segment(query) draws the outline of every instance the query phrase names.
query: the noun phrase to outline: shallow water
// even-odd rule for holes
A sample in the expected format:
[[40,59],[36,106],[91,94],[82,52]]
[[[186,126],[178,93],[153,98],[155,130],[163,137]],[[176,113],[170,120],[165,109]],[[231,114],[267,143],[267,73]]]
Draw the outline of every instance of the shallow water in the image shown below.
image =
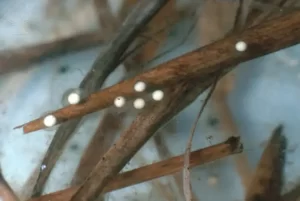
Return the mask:
[[[0,118],[1,122],[0,131],[0,159],[3,175],[22,201],[28,197],[27,192],[34,185],[34,177],[41,165],[41,161],[48,147],[55,132],[55,128],[42,130],[24,136],[21,129],[13,131],[14,127],[46,113],[61,107],[63,94],[69,89],[77,86],[89,69],[99,52],[105,50],[105,47],[99,47],[35,64],[30,68],[22,71],[5,74],[0,76]],[[300,128],[300,108],[298,102],[300,98],[300,75],[299,60],[300,46],[298,45],[270,55],[241,64],[237,71],[237,83],[228,100],[244,144],[244,148],[253,169],[256,165],[266,142],[274,128],[281,122],[285,127],[285,133],[288,139],[287,158],[285,169],[285,189],[290,189],[298,182],[300,162],[297,157],[300,153],[298,147],[300,140],[298,132]],[[69,10],[76,9],[80,11],[78,15],[72,16],[68,13],[64,16],[57,16],[49,21],[42,11],[47,2],[43,0],[33,0],[24,2],[19,0],[0,1],[0,45],[1,49],[13,48],[70,35],[77,32],[95,29],[97,24],[89,1],[81,10],[71,1],[65,1]],[[221,160],[192,169],[192,184],[194,191],[201,200],[243,200],[244,193],[232,159],[236,156],[232,156]],[[73,137],[68,143],[48,182],[44,194],[69,187],[73,175],[82,153],[96,127],[102,112],[89,115]],[[176,126],[175,133],[164,133],[164,138],[172,155],[178,155],[184,152],[189,134],[195,118],[200,107],[201,96],[181,113],[173,121]],[[200,119],[193,142],[193,149],[203,148],[225,140],[218,124],[218,116],[210,104]],[[160,189],[155,182],[148,182],[110,193],[107,200],[164,200]],[[160,160],[154,143],[151,139],[126,166],[123,170],[128,170]],[[195,42],[192,37],[171,53],[151,64],[154,65],[168,60],[196,48]],[[164,48],[172,47],[179,39],[185,36],[186,27],[190,26],[191,22],[182,22],[176,26]],[[122,77],[124,70],[120,67],[108,79],[104,86],[112,85]],[[171,176],[159,180],[163,184],[171,184],[171,190],[178,192]],[[207,180],[212,177],[218,178],[216,185],[210,185]],[[118,7],[117,0],[113,2],[115,13]],[[174,196],[179,200],[184,199]]]

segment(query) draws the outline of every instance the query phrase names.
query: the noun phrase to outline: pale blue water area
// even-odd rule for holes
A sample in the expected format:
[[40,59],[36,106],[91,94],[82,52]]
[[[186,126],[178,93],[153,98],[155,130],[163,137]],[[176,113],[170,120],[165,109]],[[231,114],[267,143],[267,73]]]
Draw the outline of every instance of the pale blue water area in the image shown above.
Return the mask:
[[[99,47],[69,55],[55,58],[45,62],[34,64],[32,68],[0,76],[0,154],[0,163],[5,177],[19,196],[24,197],[25,184],[36,167],[40,164],[47,147],[50,143],[55,130],[41,130],[24,136],[21,130],[13,130],[13,127],[28,121],[48,112],[62,107],[62,97],[66,90],[76,87],[89,69],[96,57],[106,47]],[[285,125],[285,133],[288,139],[287,160],[285,171],[285,188],[289,189],[298,182],[300,163],[298,157],[300,153],[298,146],[300,142],[299,132],[300,128],[300,109],[299,105],[300,95],[300,62],[299,58],[300,46],[296,46],[241,64],[237,70],[237,82],[234,90],[228,98],[229,103],[244,144],[245,151],[254,169],[263,149],[263,144],[269,137],[274,127],[281,123]],[[20,0],[2,0],[0,4],[0,13],[2,17],[0,21],[0,49],[14,48],[24,45],[36,43],[62,36],[75,32],[84,31],[96,26],[92,17],[89,24],[68,24],[74,17],[67,20],[53,19],[49,24],[41,9],[46,4],[46,0],[33,0],[24,2]],[[224,200],[222,201],[243,200],[244,193],[231,156],[215,162],[194,168],[192,172],[192,186],[199,199],[205,201]],[[99,120],[101,112],[89,115],[68,144],[49,180],[45,192],[51,192],[68,187],[82,152],[87,144]],[[176,123],[176,133],[165,136],[168,147],[174,155],[182,154],[185,150],[188,137],[204,96],[202,95],[174,119]],[[218,126],[214,127],[209,126],[207,122],[210,117],[217,117],[215,112],[209,104],[199,122],[193,142],[193,150],[215,144],[225,140]],[[108,200],[147,200],[158,201],[163,199],[150,181],[149,182],[114,192],[109,196]],[[143,164],[160,160],[151,139],[145,146],[125,168],[125,170],[139,167]],[[198,46],[192,34],[184,44],[150,65],[152,66],[168,60],[194,49]],[[162,51],[174,46],[186,33],[192,22],[185,21],[175,27]],[[105,85],[109,86],[120,80],[124,69],[120,67],[110,76]],[[212,186],[207,183],[210,176],[215,176],[219,179],[217,184]],[[38,28],[34,30],[26,28],[29,22],[35,24]],[[67,69],[64,74],[58,73],[63,65]],[[74,152],[70,147],[75,144],[79,147]],[[168,178],[161,181],[171,183],[172,179]],[[113,6],[118,1],[112,1]],[[212,135],[212,140],[206,139]]]

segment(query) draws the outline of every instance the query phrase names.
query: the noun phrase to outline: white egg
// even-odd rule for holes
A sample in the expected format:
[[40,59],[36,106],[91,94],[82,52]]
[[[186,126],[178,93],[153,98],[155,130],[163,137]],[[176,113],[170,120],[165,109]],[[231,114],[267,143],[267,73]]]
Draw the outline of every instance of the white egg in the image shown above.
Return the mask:
[[145,104],[145,103],[144,99],[140,98],[139,98],[135,100],[133,104],[136,109],[140,109],[144,108]]
[[73,92],[69,94],[68,97],[68,103],[72,105],[77,104],[80,102],[81,98],[80,94],[75,92]]
[[146,87],[146,83],[141,81],[137,82],[134,86],[134,90],[138,92],[142,92],[145,91]]
[[124,97],[120,96],[118,97],[116,97],[114,101],[114,105],[119,108],[124,106],[126,102],[126,99]]
[[164,96],[164,92],[160,90],[157,90],[153,92],[152,95],[153,100],[158,101],[162,100]]
[[247,49],[247,45],[244,41],[240,41],[238,42],[237,42],[235,46],[236,50],[242,52],[246,50]]
[[51,127],[55,125],[57,121],[56,117],[52,115],[48,115],[44,118],[43,122],[46,127]]

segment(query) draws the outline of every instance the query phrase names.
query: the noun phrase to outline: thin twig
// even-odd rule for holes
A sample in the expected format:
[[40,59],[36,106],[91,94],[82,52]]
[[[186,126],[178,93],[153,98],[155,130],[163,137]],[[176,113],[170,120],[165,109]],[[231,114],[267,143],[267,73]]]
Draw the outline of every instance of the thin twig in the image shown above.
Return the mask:
[[[139,2],[139,3],[131,14],[127,18],[119,32],[114,39],[105,53],[98,56],[91,69],[80,84],[80,87],[84,94],[89,94],[94,92],[101,87],[104,82],[110,73],[114,71],[118,65],[121,57],[132,42],[145,25],[146,25],[161,7],[164,6],[167,0],[160,0],[150,1],[144,0]],[[42,164],[47,167],[41,171],[34,189],[33,196],[39,196],[42,192],[44,185],[61,153],[66,142],[74,132],[82,118],[78,118],[61,125],[54,136],[60,136],[53,139],[43,160]]]
[[[157,150],[160,157],[161,158],[163,159],[172,157],[171,151],[169,149],[164,138],[165,135],[174,133],[175,125],[175,120],[172,120],[163,127],[155,134],[154,139],[153,139]],[[174,174],[173,177],[176,185],[179,191],[180,195],[184,196],[183,189],[183,177],[181,172]],[[198,201],[194,192],[192,190],[192,195],[194,199],[194,201]]]
[[[107,88],[97,93],[91,94],[84,103],[63,108],[50,113],[56,117],[59,123],[82,116],[107,107],[113,104],[114,99],[118,96],[123,96],[129,99],[136,96],[133,85],[138,81],[142,80],[155,88],[171,85],[182,80],[191,80],[196,79],[205,82],[205,80],[221,70],[228,71],[238,64],[276,51],[299,43],[300,39],[298,36],[300,33],[300,11],[296,11],[247,29],[239,34],[233,34],[223,39],[189,53],[160,65],[153,69],[139,75],[131,79],[126,80],[115,85]],[[24,133],[35,131],[44,128],[43,118],[39,118],[16,128],[23,127]],[[238,40],[247,41],[247,51],[238,53],[234,47]]]
[[195,132],[198,122],[204,110],[204,109],[208,102],[211,96],[215,89],[218,79],[218,77],[217,77],[214,83],[211,87],[211,88],[204,101],[197,116],[191,131],[187,144],[185,152],[184,162],[183,175],[183,184],[185,200],[188,201],[192,201],[193,199],[192,195],[192,191],[190,177],[190,170],[189,172],[190,165],[189,163],[190,159],[190,155],[192,144],[192,142]]
[[[148,181],[165,176],[169,175],[174,174],[182,170],[183,167],[184,155],[179,155],[166,160],[158,162],[138,168],[133,170],[118,174],[104,189],[104,192],[109,192]],[[240,143],[239,138],[232,137],[225,141],[225,142],[191,152],[190,163],[191,168],[211,162],[231,155],[240,153],[242,150],[242,146]],[[76,192],[79,187],[77,186],[63,190],[41,196],[42,197],[33,198],[29,201],[47,201],[51,200],[60,201],[65,201],[70,200],[71,196]]]
[[84,33],[69,37],[60,39],[54,41],[46,42],[41,44],[23,47],[16,49],[8,50],[4,50],[0,51],[0,73],[10,72],[11,71],[15,71],[27,67],[31,64],[36,62],[40,62],[45,60],[50,59],[56,56],[74,52],[97,46],[105,43],[104,37],[100,31],[93,31],[95,32]]

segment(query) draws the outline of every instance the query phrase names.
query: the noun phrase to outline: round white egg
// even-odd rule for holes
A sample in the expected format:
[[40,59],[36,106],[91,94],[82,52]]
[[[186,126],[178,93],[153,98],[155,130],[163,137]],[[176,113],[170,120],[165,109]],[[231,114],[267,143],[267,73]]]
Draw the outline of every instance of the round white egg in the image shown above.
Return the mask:
[[124,106],[126,102],[125,98],[121,96],[117,97],[116,97],[114,101],[114,105],[119,108]]
[[144,108],[145,104],[145,100],[141,98],[136,99],[133,103],[133,104],[136,109],[140,109]]
[[44,125],[47,127],[51,127],[55,125],[57,121],[56,117],[52,115],[49,115],[45,117],[43,121]]
[[246,50],[247,49],[247,45],[244,41],[240,41],[238,42],[237,42],[235,46],[236,50],[242,52]]
[[164,96],[164,92],[160,90],[157,90],[153,92],[152,95],[153,100],[157,101],[161,101],[162,100]]
[[80,102],[81,98],[79,93],[73,92],[68,95],[68,100],[69,104],[74,105],[74,104],[78,104]]
[[137,82],[134,86],[134,90],[137,92],[141,92],[145,91],[146,87],[146,83],[141,81]]

